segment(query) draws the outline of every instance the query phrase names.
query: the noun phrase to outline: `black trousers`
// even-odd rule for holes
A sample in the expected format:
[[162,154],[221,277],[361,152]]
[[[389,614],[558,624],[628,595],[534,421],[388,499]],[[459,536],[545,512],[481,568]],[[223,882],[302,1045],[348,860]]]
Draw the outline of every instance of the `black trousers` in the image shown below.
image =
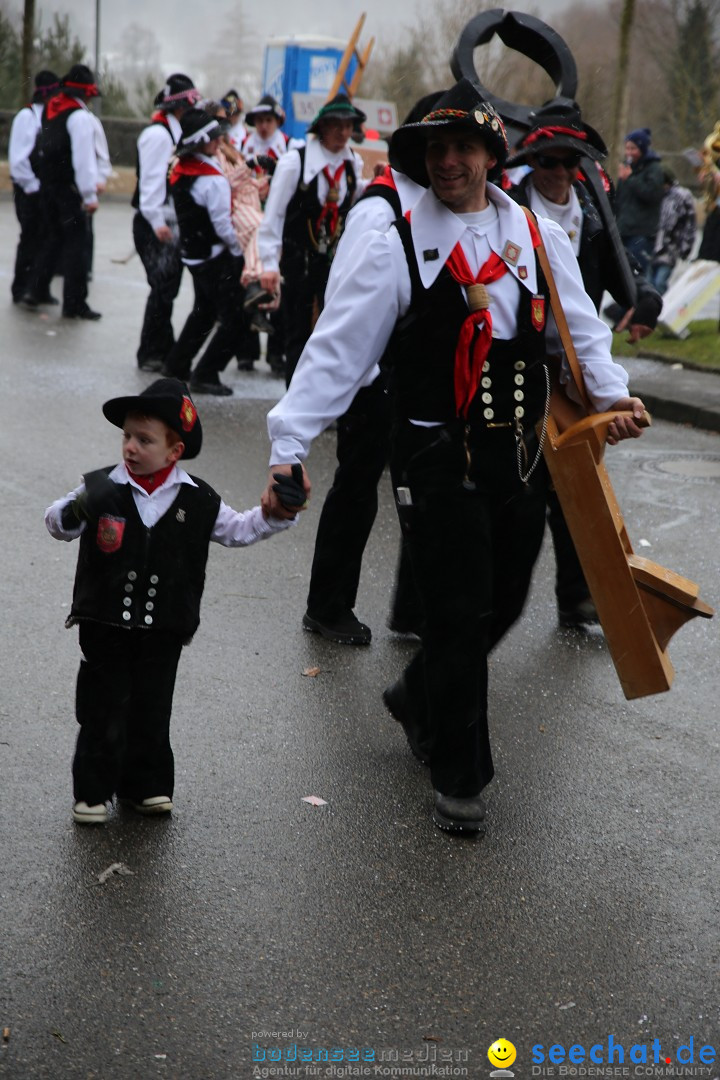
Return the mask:
[[87,215],[83,208],[81,197],[75,188],[69,185],[56,185],[44,184],[40,191],[44,234],[43,243],[34,267],[32,288],[36,295],[42,295],[42,282],[55,266],[59,256],[64,281],[63,302],[63,312],[69,315],[78,314],[87,304],[87,238],[88,234]]
[[133,234],[134,244],[145,270],[150,291],[146,305],[137,356],[138,364],[154,357],[166,358],[175,343],[172,321],[173,305],[180,288],[183,267],[177,243],[163,243],[157,238],[153,229],[141,213],[137,212],[133,220]]
[[240,285],[242,262],[232,257],[227,250],[216,257],[200,264],[188,266],[193,279],[195,297],[194,304],[181,333],[166,360],[166,367],[170,373],[181,379],[187,378],[193,360],[217,324],[217,328],[192,375],[194,381],[209,383],[219,381],[219,375],[236,351],[243,329],[242,289]]
[[114,794],[137,801],[157,795],[172,796],[174,787],[174,761],[169,735],[170,718],[176,674],[182,643],[178,635],[164,631],[118,628],[88,621],[80,624],[79,640],[83,654],[77,679],[76,716],[80,726],[73,763],[74,798],[94,805],[111,799]]
[[556,562],[556,578],[555,591],[559,610],[570,610],[590,597],[590,592],[571,536],[556,493],[553,488],[548,488],[547,507],[547,518],[552,537]]
[[[27,292],[34,290],[33,270],[42,246],[44,233],[40,192],[27,195],[19,185],[13,183],[13,193],[16,216],[20,226],[20,235],[17,247],[13,279],[11,289],[13,299],[17,301]],[[42,295],[46,296],[49,289],[49,277]]]
[[283,256],[281,263],[281,272],[284,282],[282,292],[286,365],[285,376],[288,387],[303,350],[312,332],[315,323],[324,306],[324,299],[330,268],[330,260],[321,256],[309,256],[306,262],[304,253],[300,255],[292,252],[290,257]]
[[[534,565],[541,546],[545,522],[546,479],[544,471],[538,468],[526,485],[519,480],[514,439],[510,428],[487,429],[472,444],[469,466],[460,425],[426,429],[401,420],[394,436],[391,460],[393,485],[408,490],[413,504],[397,507],[423,609],[424,629],[421,647],[403,675],[407,706],[422,743],[430,747],[432,785],[447,796],[470,797],[482,790],[494,776],[487,716],[487,654],[522,613]],[[537,445],[534,434],[526,439],[531,461]]]
[[363,554],[377,513],[378,503],[377,487],[388,460],[391,417],[385,377],[381,374],[371,385],[359,390],[347,412],[337,421],[337,451],[338,465],[332,485],[325,499],[318,526],[307,602],[308,610],[313,617],[330,620],[355,607]]

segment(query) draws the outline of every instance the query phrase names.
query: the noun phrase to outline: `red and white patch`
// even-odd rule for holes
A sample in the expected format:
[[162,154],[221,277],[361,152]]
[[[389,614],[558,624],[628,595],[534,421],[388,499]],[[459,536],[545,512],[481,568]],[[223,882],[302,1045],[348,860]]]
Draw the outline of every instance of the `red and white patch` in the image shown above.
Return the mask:
[[98,522],[97,535],[96,540],[98,548],[104,553],[108,554],[113,553],[119,550],[122,544],[126,520],[108,515],[103,515]]
[[510,241],[507,241],[501,254],[501,258],[509,265],[514,267],[516,265],[521,253],[522,249],[520,246]]
[[544,296],[534,296],[531,301],[531,321],[534,328],[539,332],[544,329],[546,318],[546,305]]

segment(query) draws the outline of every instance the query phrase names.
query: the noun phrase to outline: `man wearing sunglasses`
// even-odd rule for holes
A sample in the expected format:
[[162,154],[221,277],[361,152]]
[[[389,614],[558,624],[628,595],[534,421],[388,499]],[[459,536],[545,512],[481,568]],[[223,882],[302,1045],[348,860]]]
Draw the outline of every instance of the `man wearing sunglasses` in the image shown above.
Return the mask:
[[[597,167],[608,151],[602,139],[591,126],[583,122],[578,104],[568,98],[555,98],[536,111],[533,124],[507,162],[507,169],[529,165],[531,170],[510,192],[511,196],[540,216],[552,219],[566,231],[578,261],[586,291],[599,311],[603,293],[607,290],[625,311],[627,307],[621,263],[628,258],[622,248],[612,243],[588,186],[582,182],[582,161],[588,167]],[[552,533],[557,565],[556,592],[560,626],[579,627],[598,622],[598,618],[556,495],[550,491],[548,498],[548,518]],[[637,302],[628,325],[630,340],[635,342],[649,335],[657,324],[663,300],[642,274],[639,266],[630,261],[637,292]]]

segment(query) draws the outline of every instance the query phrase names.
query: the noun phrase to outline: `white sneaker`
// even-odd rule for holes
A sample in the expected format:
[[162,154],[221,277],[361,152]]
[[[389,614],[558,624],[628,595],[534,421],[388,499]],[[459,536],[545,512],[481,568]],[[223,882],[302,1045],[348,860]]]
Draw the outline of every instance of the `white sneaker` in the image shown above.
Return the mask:
[[173,805],[169,796],[156,796],[144,799],[141,803],[133,802],[131,804],[136,811],[142,814],[148,815],[168,813],[172,811]]
[[73,817],[75,822],[89,824],[104,824],[107,820],[107,808],[105,803],[99,804],[89,805],[84,801],[79,801],[74,804],[73,811]]

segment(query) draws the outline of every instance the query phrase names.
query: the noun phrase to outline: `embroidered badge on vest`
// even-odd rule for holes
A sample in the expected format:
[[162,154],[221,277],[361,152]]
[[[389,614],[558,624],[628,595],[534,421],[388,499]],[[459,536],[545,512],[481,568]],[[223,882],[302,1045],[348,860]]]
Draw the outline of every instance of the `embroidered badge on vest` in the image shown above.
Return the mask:
[[510,241],[507,241],[501,254],[501,258],[509,265],[514,267],[516,265],[522,250],[522,247]]
[[126,519],[107,515],[103,515],[98,522],[97,535],[96,539],[98,548],[104,553],[109,554],[118,551],[121,547],[126,523]]
[[521,280],[525,280],[528,276],[528,272],[527,268],[525,265],[518,267],[518,276]]
[[545,313],[545,298],[541,295],[537,295],[532,297],[531,304],[531,321],[535,330],[542,331],[545,325],[546,314]]
[[176,514],[176,520],[181,523],[184,523],[186,519],[186,513],[184,509],[180,508]]
[[433,249],[427,249],[423,250],[423,258],[424,262],[434,261],[439,258],[439,252],[437,248]]

